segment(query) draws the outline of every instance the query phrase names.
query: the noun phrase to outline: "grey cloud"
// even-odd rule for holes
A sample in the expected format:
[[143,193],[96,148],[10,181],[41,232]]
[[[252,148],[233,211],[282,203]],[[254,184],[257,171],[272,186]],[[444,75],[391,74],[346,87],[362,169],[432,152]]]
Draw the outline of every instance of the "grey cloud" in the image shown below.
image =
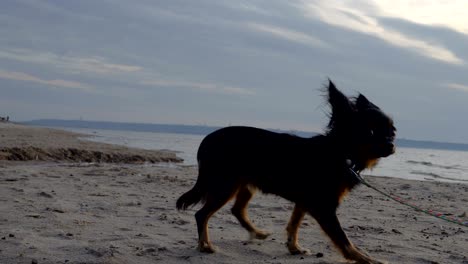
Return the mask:
[[[54,98],[53,106],[60,112],[61,104],[71,116],[73,106],[78,116],[81,112],[88,116],[91,108],[96,111],[92,118],[126,121],[122,119],[138,115],[139,121],[202,123],[223,125],[229,123],[261,124],[286,129],[304,128],[317,129],[326,123],[323,113],[327,107],[319,91],[327,77],[331,77],[346,94],[353,95],[361,92],[394,116],[401,136],[425,139],[458,140],[468,142],[468,138],[453,134],[454,127],[467,133],[468,127],[460,125],[457,120],[468,114],[466,103],[468,94],[448,87],[443,84],[467,85],[466,65],[450,63],[416,52],[418,45],[408,48],[353,28],[334,25],[317,16],[311,17],[304,16],[303,1],[266,0],[262,1],[123,1],[12,1],[3,3],[0,14],[0,68],[7,72],[24,73],[36,78],[36,82],[0,78],[0,90],[4,97],[19,102],[25,101],[42,109]],[[396,32],[411,40],[419,40],[431,47],[444,49],[463,62],[468,59],[466,36],[445,28],[417,25],[407,21],[373,16],[369,19],[352,13],[359,27],[365,22],[374,22],[387,31]],[[43,90],[43,94],[34,93],[35,86],[48,87],[50,80],[67,80],[85,84],[99,90],[99,94],[84,93],[78,89]],[[420,129],[444,125],[431,133],[426,129],[423,134]],[[28,113],[17,106],[16,114],[27,117]],[[362,9],[368,13],[373,7],[369,6]],[[43,114],[51,113],[51,106]]]

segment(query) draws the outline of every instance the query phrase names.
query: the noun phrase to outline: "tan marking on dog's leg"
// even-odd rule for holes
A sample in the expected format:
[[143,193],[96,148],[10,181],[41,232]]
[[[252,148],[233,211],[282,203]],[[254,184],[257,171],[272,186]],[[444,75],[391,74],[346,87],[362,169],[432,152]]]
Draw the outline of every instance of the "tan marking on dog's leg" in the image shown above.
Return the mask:
[[248,186],[242,186],[237,193],[236,201],[231,210],[233,214],[238,220],[242,227],[243,227],[249,232],[251,240],[256,239],[266,239],[270,234],[270,233],[257,229],[251,222],[248,216],[247,211],[247,207],[248,203],[254,195],[256,189],[252,187]]
[[215,249],[211,243],[209,239],[208,226],[208,221],[211,216],[214,213],[212,213],[208,215],[202,215],[196,214],[196,216],[198,231],[199,236],[198,245],[197,249],[201,252],[208,253],[214,253]]
[[233,193],[228,196],[224,194],[220,197],[219,195],[213,196],[212,195],[207,197],[205,204],[200,210],[196,212],[195,217],[196,219],[199,238],[198,243],[198,251],[206,253],[214,253],[215,249],[211,243],[209,238],[208,225],[208,221],[210,217],[230,200],[232,199],[236,192],[235,190]]
[[384,262],[379,261],[372,258],[361,252],[351,243],[342,229],[338,219],[335,212],[321,212],[323,213],[313,215],[324,231],[330,238],[335,245],[341,252],[346,259],[357,261],[354,263],[367,264],[383,264]]
[[298,231],[301,223],[304,217],[306,212],[297,205],[295,205],[294,209],[286,229],[287,233],[287,246],[290,253],[294,255],[301,254],[310,254],[310,251],[301,247],[298,242]]

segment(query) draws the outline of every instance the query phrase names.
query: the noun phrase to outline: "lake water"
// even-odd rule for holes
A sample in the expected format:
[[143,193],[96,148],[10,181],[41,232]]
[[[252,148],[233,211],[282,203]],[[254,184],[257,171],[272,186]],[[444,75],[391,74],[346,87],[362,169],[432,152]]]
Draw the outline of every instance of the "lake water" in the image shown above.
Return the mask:
[[[369,175],[385,176],[418,180],[425,180],[468,183],[468,152],[460,151],[407,148],[398,148],[395,154],[387,158],[382,159],[378,165],[372,170],[362,173]],[[66,130],[93,135],[88,140],[113,144],[116,144],[146,149],[164,149],[176,151],[178,156],[184,159],[184,164],[189,165],[196,165],[196,154],[198,147],[204,136],[196,135],[143,132],[108,130],[86,129],[73,129],[67,128]]]

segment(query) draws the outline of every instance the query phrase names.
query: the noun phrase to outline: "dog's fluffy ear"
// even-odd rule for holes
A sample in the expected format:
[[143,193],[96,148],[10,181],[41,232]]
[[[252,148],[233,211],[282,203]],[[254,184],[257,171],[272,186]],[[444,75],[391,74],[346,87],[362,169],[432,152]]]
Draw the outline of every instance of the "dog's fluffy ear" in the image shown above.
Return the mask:
[[380,108],[368,100],[364,95],[360,94],[359,95],[356,100],[356,106],[358,110],[375,109],[380,109]]
[[337,89],[333,82],[329,79],[328,92],[328,102],[330,103],[332,112],[332,119],[336,119],[345,118],[353,111],[353,106],[350,100],[341,92]]

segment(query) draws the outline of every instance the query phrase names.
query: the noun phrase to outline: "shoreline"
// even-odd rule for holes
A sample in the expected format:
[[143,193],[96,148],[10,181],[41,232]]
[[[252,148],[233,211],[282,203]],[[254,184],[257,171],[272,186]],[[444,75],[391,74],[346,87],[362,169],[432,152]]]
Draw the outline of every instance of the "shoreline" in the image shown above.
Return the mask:
[[[192,187],[196,179],[197,167],[184,165],[180,163],[147,163],[53,161],[4,161],[0,162],[0,249],[0,263],[130,263],[140,264],[160,263],[314,263],[321,264],[346,263],[311,217],[307,216],[299,231],[299,243],[313,253],[309,256],[290,256],[285,245],[285,228],[294,205],[282,198],[258,193],[249,205],[249,216],[257,226],[272,232],[272,236],[263,241],[248,242],[248,234],[240,226],[230,212],[230,203],[214,215],[210,222],[210,233],[214,244],[219,249],[218,253],[206,255],[196,251],[196,228],[194,214],[199,206],[180,213],[175,208],[175,202],[178,197]],[[361,184],[347,196],[338,211],[338,216],[346,233],[354,244],[376,258],[391,263],[457,263],[468,264],[468,229],[421,213],[390,200]],[[468,211],[468,184],[407,180],[395,178],[367,176],[366,180],[377,187],[411,201],[419,206],[466,219]],[[21,146],[30,145],[55,148],[62,141],[55,130],[47,131],[48,138],[39,142],[34,138],[26,135],[37,135],[35,127],[28,127],[23,130],[23,141],[14,141]],[[8,147],[14,147],[11,137],[16,138],[15,133],[6,133],[0,126],[0,143],[9,141]],[[75,147],[88,148],[88,143],[77,140]],[[142,151],[124,147],[122,151]]]
[[77,133],[53,128],[37,127],[28,126],[9,123],[0,123],[0,160],[7,160],[28,161],[32,160],[43,161],[93,162],[121,163],[141,163],[148,162],[152,163],[161,162],[169,162],[180,163],[184,161],[181,158],[177,157],[175,152],[166,150],[147,150],[132,148],[120,145],[109,144],[85,140],[91,135]]
[[[362,175],[367,175],[397,177],[404,179],[435,181],[449,182],[456,183],[460,182],[468,184],[468,174],[464,170],[468,171],[468,166],[464,166],[467,155],[453,159],[449,156],[455,154],[452,152],[434,150],[429,153],[420,149],[404,148],[398,148],[398,152],[387,158],[381,160],[377,166],[371,170],[366,170]],[[184,159],[183,165],[196,165],[196,150],[202,140],[201,136],[173,134],[164,134],[153,132],[132,132],[90,129],[55,128],[78,133],[83,133],[91,136],[84,139],[90,141],[121,145],[132,147],[148,149],[156,149],[169,150],[176,153],[180,157]],[[453,175],[454,170],[462,174]],[[440,156],[440,160],[433,159],[436,156]],[[449,161],[451,165],[442,165]],[[176,144],[170,142],[179,142]]]

